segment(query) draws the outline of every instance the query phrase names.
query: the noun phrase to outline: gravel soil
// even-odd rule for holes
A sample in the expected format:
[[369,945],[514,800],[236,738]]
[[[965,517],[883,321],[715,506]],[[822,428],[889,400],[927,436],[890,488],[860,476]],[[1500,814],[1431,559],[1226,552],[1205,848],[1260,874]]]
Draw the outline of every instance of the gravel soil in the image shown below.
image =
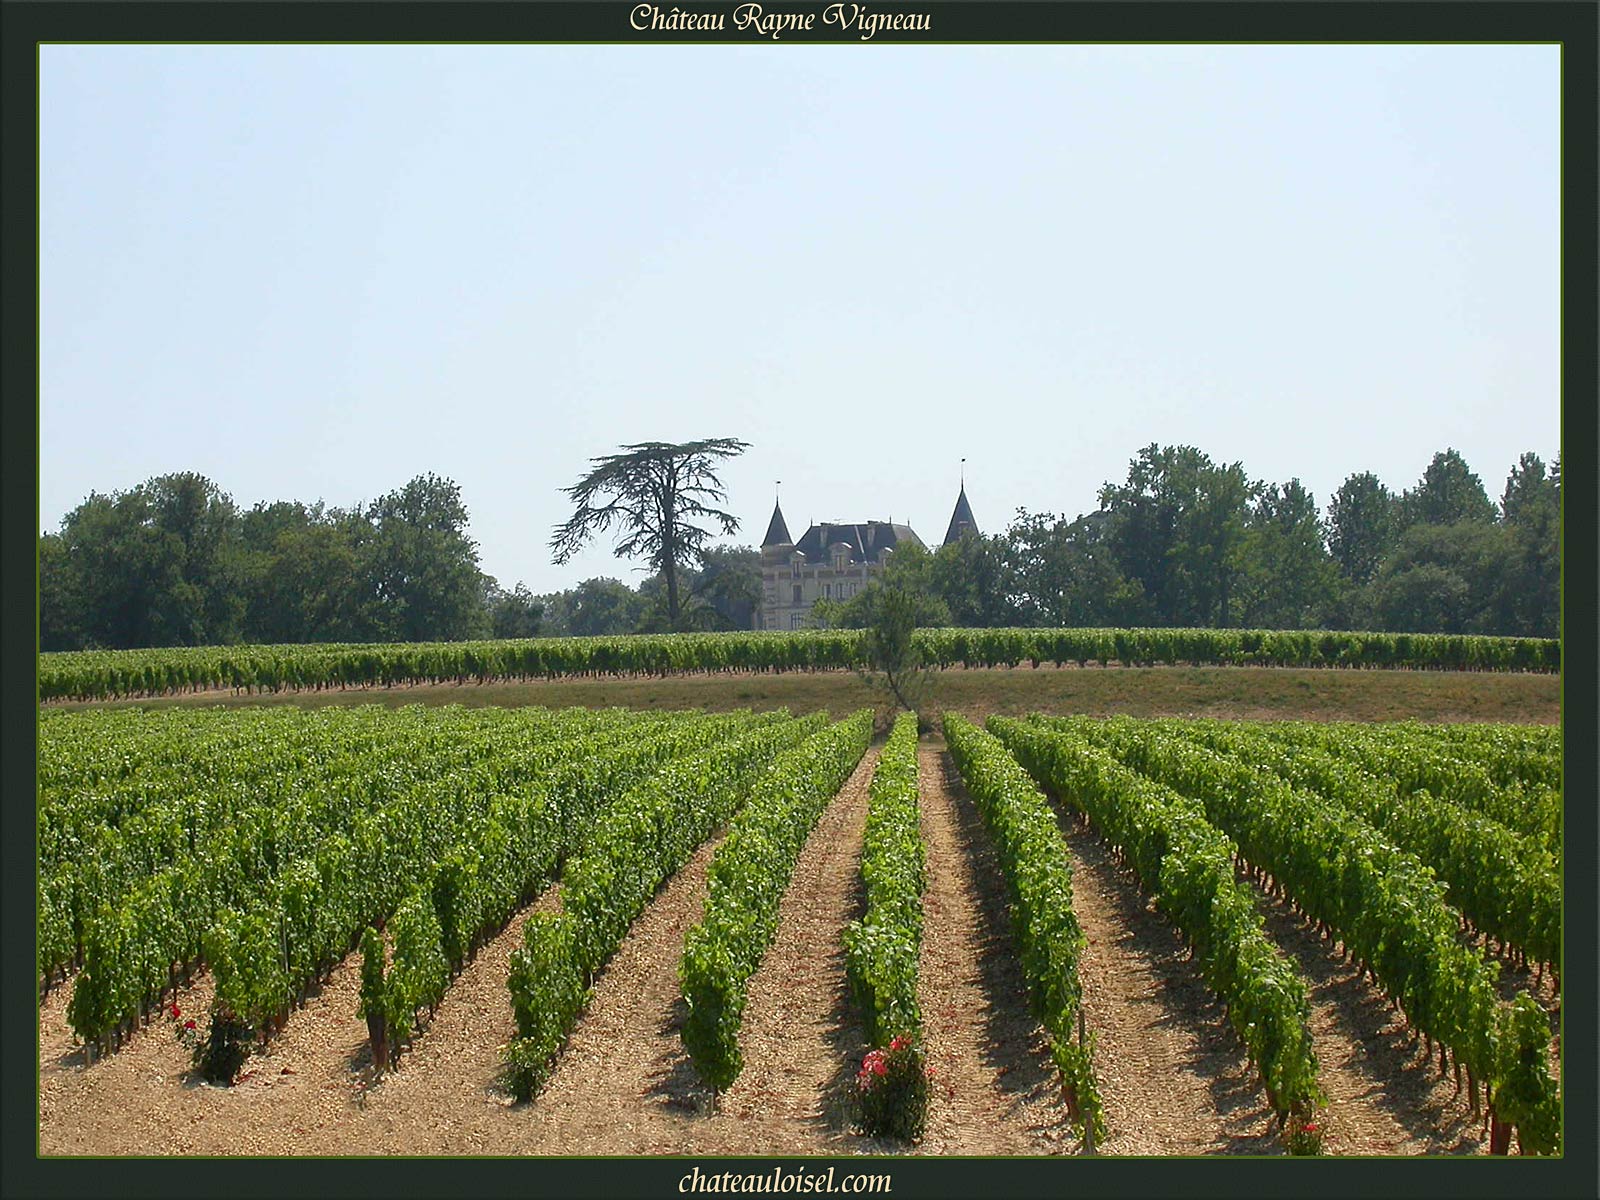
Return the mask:
[[924,1153],[980,1155],[1055,1155],[1075,1149],[1044,1032],[1028,1010],[1026,983],[1016,958],[1003,878],[982,821],[943,745],[924,741],[918,748],[919,801],[927,872],[919,988],[926,1052],[936,1075],[922,1147]]
[[[939,742],[919,747],[919,779],[928,868],[920,990],[929,1060],[937,1073],[924,1141],[911,1148],[864,1138],[850,1130],[844,1098],[866,1045],[844,978],[841,930],[862,908],[858,860],[877,750],[870,750],[818,822],[783,900],[777,937],[752,981],[741,1042],[746,1070],[719,1102],[700,1084],[681,1047],[678,969],[685,933],[702,916],[713,838],[660,890],[603,972],[545,1090],[530,1104],[515,1104],[495,1086],[502,1046],[515,1034],[505,977],[528,913],[560,904],[555,887],[522,911],[467,964],[397,1070],[375,1080],[357,1004],[360,955],[342,962],[231,1089],[208,1086],[195,1075],[167,1017],[159,1014],[111,1056],[88,1065],[65,1020],[71,984],[55,987],[39,1009],[39,1152],[44,1155],[605,1155],[874,1154],[1057,1155],[1077,1152],[1041,1031],[1028,1012],[1000,875],[980,819]],[[1063,817],[1078,914],[1088,938],[1081,978],[1109,1129],[1102,1154],[1282,1153],[1274,1123],[1239,1045],[1176,935],[1092,832]],[[1326,1150],[1355,1155],[1482,1153],[1484,1132],[1450,1078],[1440,1078],[1382,996],[1284,906],[1261,897],[1269,934],[1306,974],[1327,1109]],[[201,972],[175,998],[185,1017],[208,1011],[213,982]]]
[[1088,941],[1080,969],[1086,1022],[1095,1039],[1095,1064],[1109,1131],[1098,1152],[1118,1155],[1283,1154],[1274,1116],[1218,1001],[1204,984],[1180,934],[1148,901],[1131,873],[1119,871],[1108,846],[1096,834],[1072,818],[1061,819],[1072,863],[1074,906]]
[[1293,914],[1288,906],[1258,893],[1269,936],[1296,963],[1308,984],[1313,1042],[1319,1061],[1319,1079],[1329,1101],[1324,1120],[1324,1153],[1374,1155],[1470,1154],[1487,1152],[1487,1135],[1481,1121],[1472,1119],[1465,1091],[1456,1096],[1453,1078],[1440,1079],[1436,1062],[1426,1061],[1420,1037],[1413,1039],[1380,989],[1358,977],[1355,966],[1341,963],[1333,945]]

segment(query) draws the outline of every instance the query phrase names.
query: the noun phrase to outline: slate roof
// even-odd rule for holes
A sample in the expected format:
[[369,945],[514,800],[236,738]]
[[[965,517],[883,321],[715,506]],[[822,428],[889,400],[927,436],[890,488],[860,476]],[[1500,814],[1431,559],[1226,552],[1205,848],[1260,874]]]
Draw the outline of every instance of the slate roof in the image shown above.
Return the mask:
[[774,511],[765,536],[761,543],[763,547],[782,544],[792,544],[792,540],[781,512],[781,507],[776,501]]
[[979,533],[977,525],[965,493],[963,484],[944,539],[944,544],[952,543],[969,530],[974,533]]
[[850,562],[857,563],[877,561],[882,549],[893,549],[902,542],[926,548],[919,536],[907,525],[876,521],[859,523],[829,523],[813,524],[796,544],[795,549],[805,554],[810,562],[825,562],[829,556],[829,547],[842,541],[850,546]]

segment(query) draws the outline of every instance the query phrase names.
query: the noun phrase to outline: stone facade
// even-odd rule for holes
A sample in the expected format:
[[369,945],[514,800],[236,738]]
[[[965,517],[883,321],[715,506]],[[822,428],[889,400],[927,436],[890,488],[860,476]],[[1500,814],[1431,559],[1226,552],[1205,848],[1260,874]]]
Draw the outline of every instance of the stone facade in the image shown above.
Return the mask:
[[[761,600],[755,615],[755,629],[790,630],[811,627],[811,607],[820,599],[846,601],[861,591],[871,579],[884,570],[898,546],[909,544],[927,549],[923,542],[908,525],[878,521],[813,524],[797,543],[791,539],[780,506],[776,504],[761,549]],[[946,540],[977,529],[962,489]]]
[[876,521],[853,524],[814,524],[798,543],[791,542],[780,511],[776,507],[768,539],[761,548],[762,598],[756,616],[757,629],[788,630],[809,627],[811,606],[819,599],[848,600],[866,586],[867,581],[884,569],[898,544],[924,545],[909,526]]

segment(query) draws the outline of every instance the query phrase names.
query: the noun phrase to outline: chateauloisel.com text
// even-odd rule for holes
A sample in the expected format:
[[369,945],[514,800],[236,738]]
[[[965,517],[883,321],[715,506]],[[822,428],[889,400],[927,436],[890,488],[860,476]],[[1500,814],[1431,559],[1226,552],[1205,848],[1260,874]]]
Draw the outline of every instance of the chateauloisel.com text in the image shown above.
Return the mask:
[[688,1194],[712,1193],[803,1194],[889,1194],[892,1190],[890,1174],[838,1174],[832,1166],[823,1171],[812,1171],[804,1167],[793,1169],[775,1166],[768,1172],[722,1172],[708,1173],[695,1166],[678,1181],[678,1192]]

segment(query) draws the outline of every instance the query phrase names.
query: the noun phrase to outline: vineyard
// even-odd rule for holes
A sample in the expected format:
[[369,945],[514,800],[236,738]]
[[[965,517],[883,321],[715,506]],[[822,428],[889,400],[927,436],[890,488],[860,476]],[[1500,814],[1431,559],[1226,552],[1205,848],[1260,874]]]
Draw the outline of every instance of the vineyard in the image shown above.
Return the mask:
[[48,1154],[888,1153],[1057,1154],[1560,1153],[1561,745],[1559,728],[1152,719],[944,715],[942,743],[907,714],[875,734],[873,715],[360,706],[49,710],[40,715],[38,826],[41,1152]]
[[[862,662],[858,630],[808,630],[792,632],[702,633],[452,643],[263,645],[49,653],[38,656],[40,700],[99,700],[225,688],[245,693],[417,684],[719,672],[784,672],[851,668]],[[1561,643],[1556,639],[1356,632],[1207,629],[922,629],[915,640],[923,661],[938,667],[1096,666],[1202,665],[1559,672]]]

